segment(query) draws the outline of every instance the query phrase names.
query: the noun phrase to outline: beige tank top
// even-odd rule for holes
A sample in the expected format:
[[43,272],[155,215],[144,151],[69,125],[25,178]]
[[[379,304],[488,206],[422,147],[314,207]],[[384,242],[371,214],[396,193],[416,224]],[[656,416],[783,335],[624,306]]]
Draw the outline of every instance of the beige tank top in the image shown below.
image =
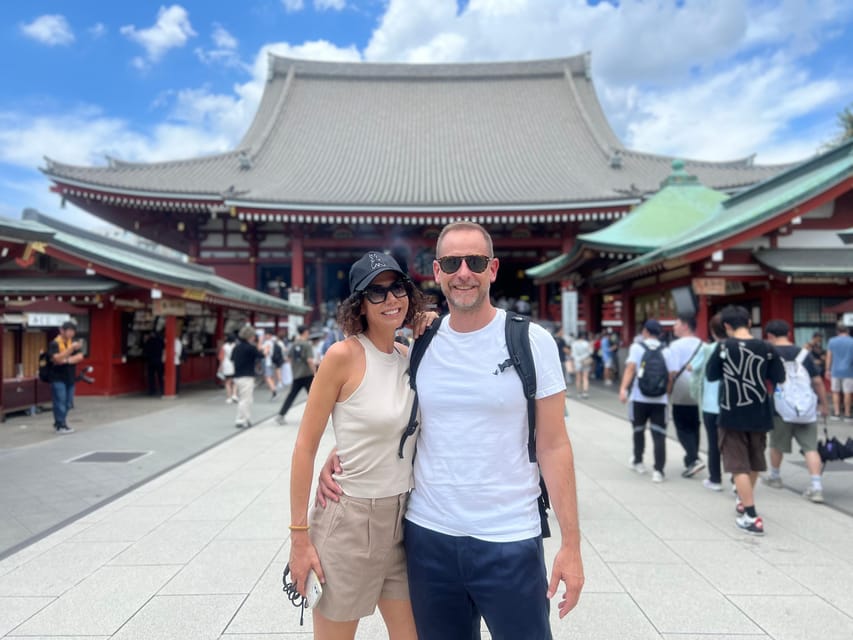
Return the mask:
[[342,472],[335,477],[346,495],[362,498],[378,498],[404,493],[412,488],[413,453],[416,437],[407,438],[403,459],[398,456],[399,441],[408,423],[413,402],[413,392],[409,386],[408,363],[407,357],[398,351],[388,354],[378,350],[367,337],[359,333],[356,337],[364,348],[366,364],[364,377],[355,391],[345,400],[336,404],[332,412],[332,420]]

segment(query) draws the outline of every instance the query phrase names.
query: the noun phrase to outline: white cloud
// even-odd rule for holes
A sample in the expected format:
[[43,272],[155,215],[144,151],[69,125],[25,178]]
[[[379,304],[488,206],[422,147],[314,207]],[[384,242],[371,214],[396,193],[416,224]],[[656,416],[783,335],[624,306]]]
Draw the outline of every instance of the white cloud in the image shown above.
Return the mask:
[[212,64],[216,63],[221,64],[227,67],[238,67],[247,68],[247,66],[240,58],[237,49],[239,44],[237,39],[229,32],[225,28],[215,23],[211,37],[215,46],[213,49],[205,49],[201,47],[196,48],[195,52],[198,58],[206,64]]
[[217,47],[221,49],[236,49],[238,46],[238,40],[219,24],[215,24],[214,27],[212,38]]
[[303,0],[282,0],[282,3],[285,9],[288,13],[301,11],[304,7],[304,3]]
[[192,28],[187,11],[179,5],[173,5],[169,7],[160,7],[155,25],[146,29],[138,29],[133,25],[128,25],[121,27],[120,32],[133,41],[141,45],[146,50],[146,58],[138,57],[133,59],[132,64],[138,68],[144,68],[148,64],[158,62],[169,49],[185,46],[188,39],[197,35]]
[[107,28],[103,23],[99,22],[92,26],[88,30],[89,34],[94,38],[99,38],[106,34]]
[[332,10],[341,11],[346,7],[346,0],[314,0],[313,7],[319,11]]
[[73,32],[65,17],[59,14],[40,15],[30,23],[21,25],[20,28],[23,34],[30,38],[48,46],[65,45],[71,44],[76,39]]

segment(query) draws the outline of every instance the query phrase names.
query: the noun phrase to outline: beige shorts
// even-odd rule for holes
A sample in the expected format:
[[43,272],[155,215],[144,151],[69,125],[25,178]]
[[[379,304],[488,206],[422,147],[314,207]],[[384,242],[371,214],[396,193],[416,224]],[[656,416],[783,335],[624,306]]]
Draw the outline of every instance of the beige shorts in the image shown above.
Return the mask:
[[319,613],[331,621],[349,621],[372,615],[380,599],[404,600],[409,598],[402,524],[408,498],[407,493],[383,498],[369,499],[341,496],[338,503],[328,503],[326,509],[316,507],[312,510],[309,521],[312,541],[318,553],[326,581],[323,587],[323,594],[317,606]]
[[795,439],[804,453],[807,452],[815,451],[817,447],[818,431],[817,423],[801,424],[794,424],[786,422],[778,416],[774,416],[774,428],[769,435],[769,446],[784,453],[792,453],[792,439]]
[[848,394],[853,393],[853,378],[840,378],[832,377],[830,382],[831,392],[836,393],[842,393]]

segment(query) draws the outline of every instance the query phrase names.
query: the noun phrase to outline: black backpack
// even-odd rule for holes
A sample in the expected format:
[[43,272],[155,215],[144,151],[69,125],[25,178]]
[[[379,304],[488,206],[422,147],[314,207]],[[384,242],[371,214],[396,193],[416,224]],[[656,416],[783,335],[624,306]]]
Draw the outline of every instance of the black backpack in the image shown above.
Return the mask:
[[50,375],[52,367],[52,359],[47,351],[43,351],[39,353],[38,368],[38,376],[39,380],[46,383],[50,383]]
[[[528,456],[531,463],[536,463],[535,417],[536,372],[529,339],[529,330],[530,318],[507,312],[505,328],[506,340],[509,358],[498,366],[501,372],[512,366],[521,379],[527,404],[528,430]],[[418,403],[416,380],[417,370],[429,344],[436,333],[441,321],[440,317],[430,325],[422,336],[415,340],[409,351],[409,383],[415,394],[413,405],[408,424],[401,438],[397,455],[403,459],[403,451],[406,440],[416,432],[418,425],[417,417]],[[546,538],[551,536],[547,513],[550,503],[546,486],[540,472],[540,495],[538,501],[542,537]]]
[[659,397],[666,394],[669,378],[669,374],[666,362],[662,352],[662,347],[652,349],[643,343],[639,344],[644,350],[637,372],[638,388],[643,395],[649,397]]
[[274,366],[279,367],[283,365],[285,361],[283,351],[279,342],[274,340],[273,347],[271,356],[271,360]]

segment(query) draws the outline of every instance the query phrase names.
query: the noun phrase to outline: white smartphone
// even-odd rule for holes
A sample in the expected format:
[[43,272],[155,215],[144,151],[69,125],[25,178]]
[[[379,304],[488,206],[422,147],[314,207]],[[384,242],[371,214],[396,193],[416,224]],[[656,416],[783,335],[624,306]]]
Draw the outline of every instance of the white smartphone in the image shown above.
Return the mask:
[[322,595],[322,586],[318,577],[313,569],[309,571],[306,581],[306,608],[314,608]]

